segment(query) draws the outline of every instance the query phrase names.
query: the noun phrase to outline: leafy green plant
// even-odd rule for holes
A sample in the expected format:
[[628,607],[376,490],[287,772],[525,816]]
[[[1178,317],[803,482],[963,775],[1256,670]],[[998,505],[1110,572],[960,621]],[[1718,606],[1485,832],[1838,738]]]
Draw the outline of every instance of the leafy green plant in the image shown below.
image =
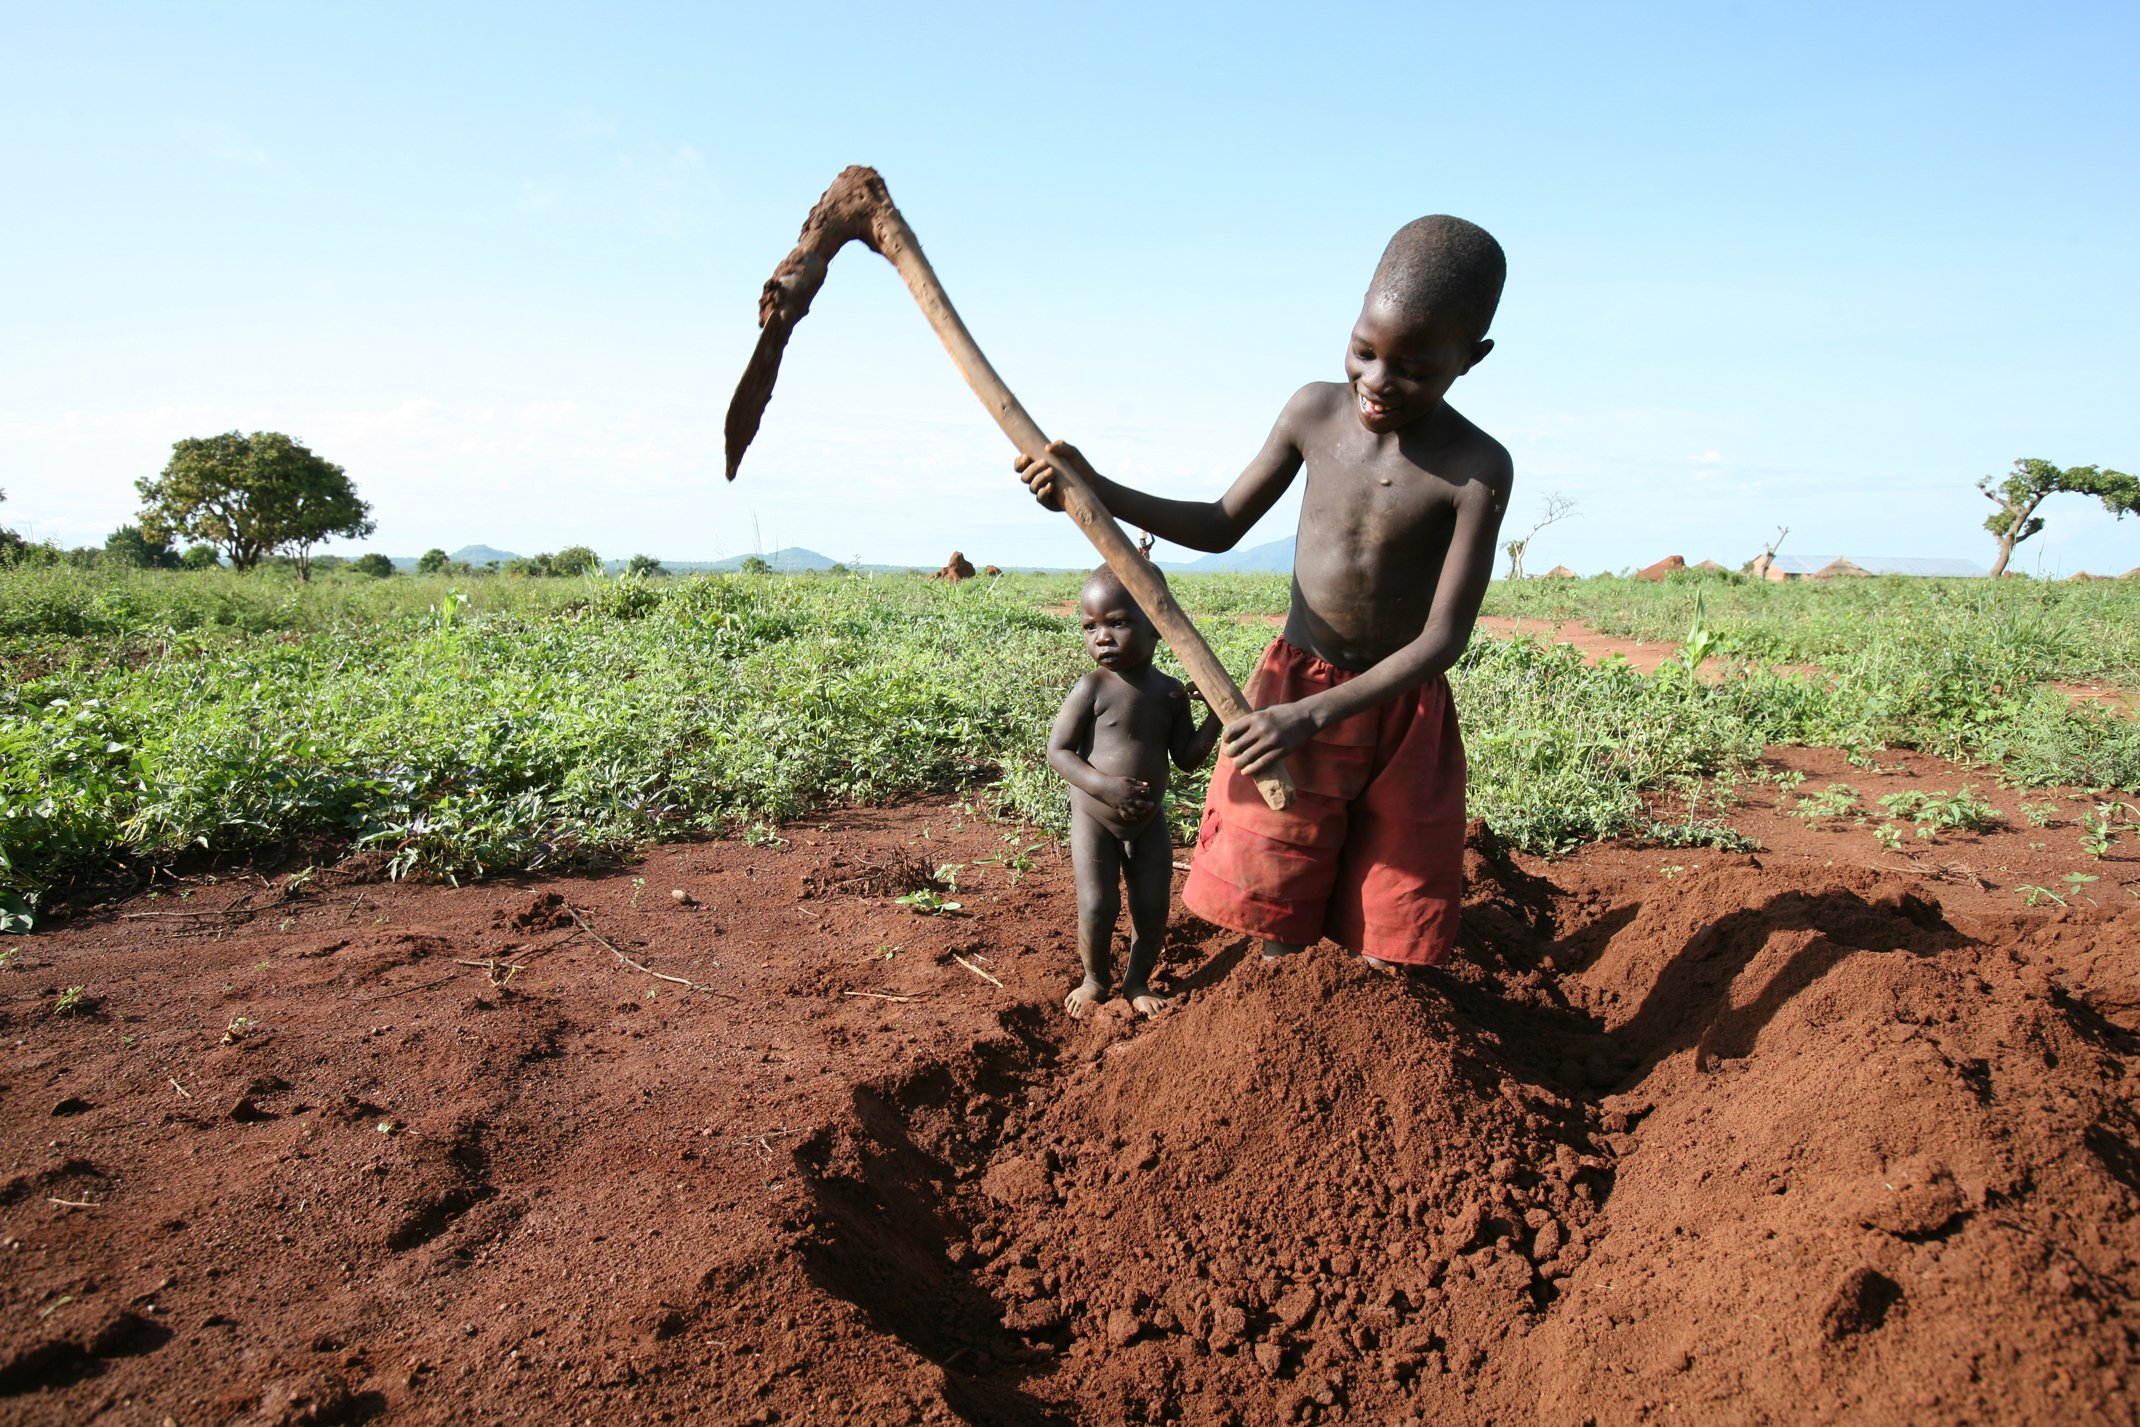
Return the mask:
[[2031,827],[2042,828],[2052,826],[2060,809],[2056,802],[2023,803],[2019,806],[2024,818]]
[[1695,596],[1692,622],[1682,644],[1681,659],[1689,674],[1698,673],[1702,665],[1710,658],[1726,650],[1727,642],[1712,629],[1707,618],[1703,592],[1698,587]]
[[72,1016],[84,1014],[90,1009],[91,1004],[84,985],[74,985],[62,989],[56,996],[50,1011],[54,1016]]
[[1939,791],[1928,793],[1908,791],[1885,795],[1878,799],[1879,805],[1894,817],[1911,821],[1933,829],[1958,829],[1976,832],[1988,830],[1998,822],[1999,814],[1996,808],[1975,796],[1972,785],[1965,785],[1955,792]]
[[1799,797],[1789,813],[1810,822],[1861,815],[1861,794],[1847,784],[1833,783],[1818,792]]
[[2099,860],[2107,855],[2119,838],[2118,825],[2121,813],[2130,814],[2131,810],[2127,805],[2112,802],[2097,804],[2082,817],[2081,849]]
[[960,910],[962,904],[954,900],[948,900],[933,888],[919,888],[902,895],[894,900],[899,904],[923,914],[936,915]]

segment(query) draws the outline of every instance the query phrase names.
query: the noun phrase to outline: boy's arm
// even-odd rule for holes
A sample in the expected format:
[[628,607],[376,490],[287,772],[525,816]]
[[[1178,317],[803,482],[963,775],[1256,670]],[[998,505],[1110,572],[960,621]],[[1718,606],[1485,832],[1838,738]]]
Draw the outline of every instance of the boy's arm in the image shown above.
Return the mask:
[[[1298,391],[1282,411],[1261,450],[1225,494],[1215,501],[1201,502],[1156,497],[1098,475],[1074,446],[1054,441],[1048,448],[1049,456],[1084,477],[1108,512],[1118,519],[1188,548],[1213,552],[1231,549],[1277,501],[1304,463],[1297,434],[1303,428],[1316,388],[1311,385]],[[1054,488],[1054,468],[1050,462],[1032,463],[1021,453],[1014,466],[1039,501],[1049,509],[1062,510],[1061,496]]]
[[1453,666],[1466,647],[1491,576],[1497,537],[1510,489],[1511,471],[1506,452],[1497,448],[1492,467],[1458,493],[1456,527],[1434,591],[1427,622],[1418,637],[1348,681],[1298,702],[1265,708],[1230,726],[1222,736],[1225,750],[1244,774],[1253,775],[1311,738],[1314,733],[1416,687]]
[[1096,770],[1078,750],[1094,714],[1096,675],[1087,674],[1073,687],[1054,720],[1049,737],[1048,756],[1049,765],[1072,786],[1117,811],[1128,822],[1148,815],[1153,805],[1149,784]]
[[1196,718],[1193,704],[1203,702],[1201,694],[1191,682],[1178,693],[1170,739],[1170,752],[1176,766],[1184,771],[1194,771],[1206,762],[1219,737],[1221,726],[1216,714],[1207,710],[1200,725]]

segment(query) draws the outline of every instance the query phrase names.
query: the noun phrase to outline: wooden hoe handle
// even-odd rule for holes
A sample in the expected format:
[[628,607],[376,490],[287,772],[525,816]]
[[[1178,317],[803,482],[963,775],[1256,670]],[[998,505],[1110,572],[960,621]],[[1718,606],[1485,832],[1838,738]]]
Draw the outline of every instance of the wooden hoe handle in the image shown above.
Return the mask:
[[[1080,473],[1047,454],[1048,439],[992,367],[952,305],[914,235],[874,170],[857,167],[844,171],[806,221],[801,244],[766,285],[761,301],[761,341],[729,412],[728,453],[730,478],[757,427],[788,332],[806,311],[835,250],[850,239],[866,242],[894,265],[969,386],[1023,455],[1053,467],[1064,507],[1156,626],[1223,725],[1230,726],[1252,712],[1246,699],[1172,595],[1161,572],[1141,555]],[[1294,799],[1294,786],[1281,761],[1272,763],[1253,781],[1273,809],[1287,808]]]

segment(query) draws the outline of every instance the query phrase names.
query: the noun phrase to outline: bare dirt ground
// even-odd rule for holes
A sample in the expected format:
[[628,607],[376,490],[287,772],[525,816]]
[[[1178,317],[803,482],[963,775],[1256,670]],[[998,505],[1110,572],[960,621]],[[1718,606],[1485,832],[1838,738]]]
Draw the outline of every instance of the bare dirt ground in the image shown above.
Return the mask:
[[[1991,791],[2011,825],[1889,853],[1862,826],[1813,827],[1750,798],[1743,819],[1770,846],[1752,855],[1616,844],[1553,863],[1506,855],[1475,835],[1460,954],[1417,981],[1380,977],[1328,946],[1267,968],[1242,939],[1182,918],[1165,959],[1180,1002],[1154,1024],[1057,1012],[1073,974],[1074,893],[1064,858],[1018,840],[939,801],[786,828],[784,846],[672,845],[615,874],[455,888],[382,884],[357,865],[303,877],[193,879],[21,939],[0,978],[0,1418],[20,1423],[658,1422],[825,1423],[2132,1422],[2140,1247],[2140,866],[2123,845],[2098,862]],[[1827,770],[1825,753],[1776,749],[1773,760],[1876,791],[1986,780],[1936,764]],[[943,863],[964,863],[936,916],[893,901]],[[2096,875],[2066,906],[2026,907],[2015,886]]]
[[[1665,662],[1678,658],[1679,646],[1676,641],[1634,641],[1604,634],[1579,621],[1507,616],[1487,616],[1479,618],[1478,627],[1494,637],[1505,639],[1527,636],[1539,641],[1569,644],[1580,651],[1586,664],[1595,665],[1615,656],[1625,660],[1637,673],[1652,674]],[[1703,671],[1713,678],[1722,677],[1722,664]]]

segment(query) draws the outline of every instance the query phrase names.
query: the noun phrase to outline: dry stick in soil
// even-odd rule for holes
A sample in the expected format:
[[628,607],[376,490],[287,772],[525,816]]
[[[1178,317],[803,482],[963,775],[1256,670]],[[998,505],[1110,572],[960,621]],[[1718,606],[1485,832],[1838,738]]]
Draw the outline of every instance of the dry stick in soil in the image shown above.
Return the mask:
[[583,933],[608,950],[624,965],[660,980],[683,986],[688,989],[727,999],[739,999],[715,988],[677,976],[657,972],[625,955],[622,951],[595,931],[576,908],[567,905],[566,910]]
[[[500,987],[508,986],[514,975],[525,966],[525,962],[501,962],[495,959],[472,960],[456,958],[456,964],[487,970],[491,984]],[[506,974],[501,978],[498,974],[501,970]]]
[[[836,252],[849,241],[860,241],[893,263],[961,373],[1002,430],[1028,459],[1050,463],[1066,510],[1157,627],[1224,726],[1231,726],[1252,712],[1234,682],[1170,592],[1162,574],[1139,551],[1092,491],[1088,472],[1047,452],[1048,440],[990,364],[953,307],[913,233],[889,197],[885,183],[873,169],[856,165],[843,171],[807,216],[798,244],[764,285],[759,302],[761,335],[725,417],[727,476],[733,481],[743,455],[758,430],[791,331],[807,313]],[[1291,804],[1294,789],[1281,761],[1270,763],[1254,781],[1269,806],[1281,809]]]
[[982,979],[999,988],[1003,987],[1004,983],[974,963],[956,953],[952,953],[952,959],[963,967]]

